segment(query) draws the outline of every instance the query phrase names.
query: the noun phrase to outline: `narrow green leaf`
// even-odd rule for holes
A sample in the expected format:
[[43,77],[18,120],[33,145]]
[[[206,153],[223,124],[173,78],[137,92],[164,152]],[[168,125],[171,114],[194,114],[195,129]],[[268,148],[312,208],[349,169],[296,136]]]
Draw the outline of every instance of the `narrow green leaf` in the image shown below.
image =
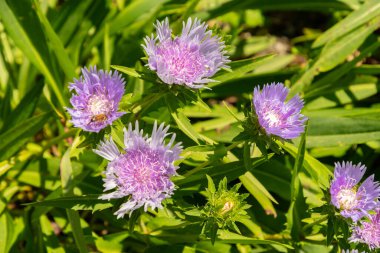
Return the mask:
[[44,243],[46,247],[47,253],[65,253],[65,252],[64,248],[60,247],[59,241],[53,230],[51,223],[51,221],[45,216],[47,215],[42,215],[40,218],[40,223],[42,232],[44,236],[43,239],[44,239]]
[[361,26],[347,34],[343,37],[328,43],[326,45],[323,49],[320,56],[315,64],[320,72],[325,72],[330,70],[345,60],[349,54],[352,54],[365,40],[372,32],[379,28],[380,22],[380,16],[372,20],[367,24]]
[[117,70],[118,71],[119,71],[133,77],[140,78],[141,76],[135,69],[126,67],[125,66],[111,65],[112,68]]
[[235,244],[239,243],[240,244],[250,244],[254,245],[259,244],[269,244],[279,245],[285,247],[289,249],[293,249],[293,247],[289,245],[283,244],[279,242],[268,240],[264,240],[256,239],[244,236],[224,230],[219,230],[218,233],[218,237],[217,241],[220,241],[224,243],[231,243]]
[[326,44],[317,60],[313,63],[311,67],[304,72],[295,82],[290,91],[288,96],[291,97],[298,93],[302,91],[311,84],[315,76],[321,72],[325,72],[330,70],[339,64],[340,64],[362,44],[370,34],[378,28],[380,20],[380,16],[378,16],[370,21],[370,22],[359,27],[347,34],[337,39]]
[[0,160],[5,160],[12,156],[16,152],[27,142],[29,138],[30,138],[43,127],[43,126],[51,117],[51,113],[44,113],[37,116],[35,116],[20,123],[14,127],[8,130],[0,135]]
[[19,190],[19,186],[15,185],[11,185],[9,186],[1,192],[0,193],[0,214],[2,214],[6,207],[8,203],[15,193]]
[[[43,36],[34,35],[33,39],[28,33],[26,28],[22,26],[27,22],[26,18],[19,20],[16,16],[5,0],[0,0],[0,15],[2,19],[2,22],[8,33],[12,38],[15,43],[35,66],[45,75],[49,84],[62,107],[64,107],[66,103],[64,98],[58,81],[55,77],[52,70],[50,68],[51,64],[48,55],[48,51],[46,43],[43,39]],[[24,12],[32,9],[30,2],[23,0],[25,1],[13,1],[12,4],[18,4],[18,9],[23,11],[25,16],[30,14]],[[35,26],[36,22],[30,22]],[[39,40],[38,43],[32,40]],[[33,11],[29,12],[35,15]],[[24,18],[21,14],[19,17]]]
[[165,96],[165,100],[171,115],[178,126],[185,134],[195,142],[199,145],[199,139],[203,139],[202,138],[196,131],[191,124],[189,119],[181,112],[176,103],[177,98],[174,96],[170,94],[169,94]]
[[313,43],[312,47],[318,47],[323,45],[329,41],[331,41],[347,33],[364,24],[375,17],[380,15],[380,2],[377,0],[369,0],[364,3],[359,9],[349,14],[346,18],[342,20],[325,32],[319,37]]
[[303,192],[301,188],[301,184],[299,178],[299,172],[302,169],[306,150],[306,138],[307,126],[306,126],[299,145],[295,163],[294,168],[292,173],[291,188],[291,202],[290,207],[286,215],[287,219],[287,229],[290,233],[293,241],[300,241],[302,234],[302,226],[301,221],[305,215],[306,207],[305,200],[303,196]]
[[299,10],[314,11],[321,11],[326,12],[332,10],[350,10],[354,8],[357,8],[357,4],[353,4],[348,0],[294,0],[290,1],[278,0],[247,0],[243,1],[239,0],[231,0],[233,1],[228,1],[221,5],[215,8],[208,11],[202,12],[196,15],[197,16],[203,19],[211,19],[233,11],[252,9],[257,9],[269,11],[290,10],[294,10],[301,11]]
[[229,80],[241,77],[257,68],[257,67],[267,63],[269,59],[270,59],[274,56],[272,55],[267,55],[259,57],[252,59],[248,59],[237,61],[232,62],[228,65],[230,66],[232,71],[230,72],[218,74],[217,75],[212,78],[216,80],[219,82],[214,83],[210,83],[206,86],[210,88],[211,88]]
[[[335,89],[339,89],[339,86],[336,85],[336,81],[353,69],[358,63],[371,54],[377,50],[380,46],[380,37],[378,40],[366,47],[361,50],[360,55],[356,57],[351,61],[347,62],[336,68],[312,84],[305,92],[305,98],[321,95],[326,91],[330,91]],[[357,73],[358,67],[353,70]],[[359,73],[361,73],[360,71],[359,69]]]
[[50,23],[44,14],[41,9],[40,4],[37,0],[33,0],[33,7],[37,14],[40,20],[46,36],[49,40],[50,44],[61,68],[64,72],[67,78],[70,79],[74,77],[75,75],[75,67],[64,48],[63,44],[61,40],[56,33],[52,27]]
[[86,246],[85,237],[84,237],[80,222],[80,217],[77,211],[72,210],[70,209],[66,209],[66,211],[72,230],[75,241],[80,253],[87,253],[88,251]]
[[[73,194],[73,174],[70,156],[71,148],[68,148],[62,158],[60,166],[61,176],[62,192],[64,196],[68,196]],[[83,232],[81,227],[79,214],[75,211],[70,209],[66,209],[67,216],[70,223],[75,241],[80,253],[84,253],[88,252]]]
[[334,233],[334,229],[333,218],[329,217],[331,218],[328,218],[327,228],[326,239],[326,244],[327,246],[331,245],[331,243],[333,239]]
[[42,82],[37,82],[31,89],[26,96],[23,97],[23,98],[13,111],[12,110],[11,115],[4,121],[6,122],[0,132],[1,133],[7,130],[23,121],[28,119],[33,113],[36,107],[40,97],[41,96],[44,85]]
[[[304,163],[304,167],[308,173],[312,176],[312,178],[318,182],[321,188],[325,189],[329,187],[330,176],[332,176],[332,172],[322,163],[310,155],[306,152],[305,151]],[[277,142],[277,144],[283,148],[285,150],[292,156],[295,158],[297,157],[297,148],[292,144],[287,142],[281,143],[282,142]]]
[[0,215],[0,253],[8,253],[13,243],[14,227],[13,220],[10,214],[6,211]]
[[114,206],[108,201],[103,200],[99,199],[99,195],[83,195],[81,196],[70,196],[40,201],[26,204],[26,205],[37,206],[56,207],[61,208],[65,208],[75,210],[91,210],[93,211],[98,210],[102,210]]
[[274,199],[274,198],[260,182],[251,172],[246,172],[245,174],[239,177],[240,180],[244,186],[253,196],[260,204],[264,209],[266,213],[266,214],[270,214],[276,217],[277,215],[276,211],[272,203],[272,201],[277,204],[279,203]]
[[[237,161],[235,162],[231,162],[226,164],[210,166],[203,169],[185,178],[180,178],[180,177],[176,180],[176,185],[182,186],[185,185],[195,185],[199,183],[205,183],[205,175],[207,174],[215,181],[222,180],[225,176],[231,181],[237,178],[242,175],[247,171],[242,161]],[[253,158],[249,161],[251,161],[250,171],[262,164],[268,161],[273,155],[269,153],[268,158],[262,157],[257,158]]]
[[[328,118],[326,113],[324,116],[310,118],[310,130],[308,136],[309,143],[306,147],[325,147],[344,146],[369,142],[369,141],[380,140],[380,120],[363,118],[359,116],[349,118],[347,117],[337,117],[334,115]],[[375,109],[373,113],[377,110],[374,108]]]
[[[123,30],[135,22],[145,13],[155,8],[162,6],[162,5],[169,0],[158,0],[154,1],[148,0],[143,0],[139,1],[135,1],[131,2],[114,18],[108,23],[109,27],[109,37]],[[99,44],[103,40],[105,30],[105,26],[103,26],[97,32],[91,42],[86,48],[84,54],[87,55],[93,47]]]
[[206,175],[208,183],[208,189],[211,193],[215,193],[216,191],[215,185],[212,178],[208,175]]

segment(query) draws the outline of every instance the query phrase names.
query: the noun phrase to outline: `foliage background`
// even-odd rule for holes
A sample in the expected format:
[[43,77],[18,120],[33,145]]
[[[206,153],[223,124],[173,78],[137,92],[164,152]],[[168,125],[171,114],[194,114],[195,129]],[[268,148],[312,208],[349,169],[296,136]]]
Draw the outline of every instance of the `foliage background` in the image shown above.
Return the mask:
[[[334,162],[346,160],[364,163],[368,168],[367,175],[374,173],[379,181],[380,123],[379,84],[380,62],[380,0],[338,0],[193,0],[187,1],[153,0],[96,0],[0,0],[0,252],[278,252],[337,252],[340,247],[349,248],[343,236],[332,228],[317,211],[309,211],[325,203],[322,190],[328,186]],[[64,109],[69,99],[68,83],[78,76],[81,66],[93,66],[110,70],[112,65],[125,66],[127,85],[121,108],[129,113],[110,130],[112,136],[117,137],[125,123],[139,119],[150,130],[154,120],[170,123],[185,147],[178,177],[173,179],[179,188],[165,209],[118,220],[113,214],[113,204],[96,200],[102,189],[101,173],[106,163],[90,151],[102,135],[86,135],[73,128]],[[220,71],[215,78],[221,82],[210,84],[211,90],[203,90],[193,103],[184,104],[178,97],[159,94],[151,82],[140,79],[132,69],[142,72],[144,54],[140,45],[144,36],[151,34],[156,19],[163,20],[167,15],[178,32],[182,21],[188,17],[198,17],[205,21],[227,41],[233,72]],[[309,117],[308,131],[304,141],[296,140],[292,143],[280,143],[285,154],[268,154],[269,161],[257,150],[232,141],[241,129],[237,119],[244,119],[243,111],[250,107],[253,87],[271,82],[283,82],[290,87],[293,95],[300,92],[305,101],[304,114]],[[221,230],[214,247],[205,235],[200,235],[202,227],[184,214],[189,208],[206,204],[203,192],[207,184],[206,174],[210,175],[216,183],[226,175],[230,186],[242,182],[241,193],[251,193],[247,201],[252,206],[248,211],[250,217],[238,224],[241,234]],[[24,204],[43,200],[34,206]]]

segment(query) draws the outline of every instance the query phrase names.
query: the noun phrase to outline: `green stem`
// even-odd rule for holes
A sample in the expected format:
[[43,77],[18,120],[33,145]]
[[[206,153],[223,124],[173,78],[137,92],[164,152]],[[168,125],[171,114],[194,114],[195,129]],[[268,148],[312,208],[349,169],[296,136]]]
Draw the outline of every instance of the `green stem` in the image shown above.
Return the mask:
[[327,215],[322,218],[306,225],[301,229],[304,231],[305,231],[313,226],[321,223],[327,220],[329,216]]
[[[212,161],[207,161],[203,163],[197,167],[193,168],[195,169],[190,170],[183,175],[185,177],[187,177],[194,174],[195,173],[201,170],[205,167],[212,163]],[[227,149],[227,152],[231,150],[240,144],[242,142],[236,142],[234,143],[233,143],[225,149]]]

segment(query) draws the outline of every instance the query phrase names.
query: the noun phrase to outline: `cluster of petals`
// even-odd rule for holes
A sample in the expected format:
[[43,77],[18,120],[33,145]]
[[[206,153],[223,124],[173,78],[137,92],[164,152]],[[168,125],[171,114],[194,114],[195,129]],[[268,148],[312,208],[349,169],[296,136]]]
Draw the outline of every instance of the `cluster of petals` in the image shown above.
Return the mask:
[[355,225],[352,230],[352,234],[350,238],[350,242],[361,243],[368,245],[368,247],[372,250],[379,250],[380,248],[380,209],[377,209],[375,214],[372,214],[367,221],[364,221],[359,224]]
[[127,197],[128,199],[115,214],[118,218],[122,217],[126,214],[130,214],[135,210],[143,206],[146,212],[149,207],[153,209],[158,208],[162,208],[162,201],[172,195],[175,188],[175,186],[170,177],[176,174],[177,167],[173,163],[178,160],[182,149],[180,143],[174,144],[175,134],[172,134],[169,142],[165,144],[165,137],[171,135],[167,132],[170,126],[165,127],[162,123],[159,127],[155,121],[151,136],[144,135],[143,130],[140,130],[137,120],[134,129],[130,123],[128,129],[124,129],[124,149],[121,153],[112,138],[100,143],[94,152],[109,161],[108,165],[105,172],[104,185],[104,189],[105,193],[100,198],[105,200],[116,199]]
[[82,69],[82,76],[78,79],[74,79],[74,82],[69,85],[70,91],[75,90],[76,94],[73,94],[70,100],[73,108],[67,108],[68,113],[71,115],[73,125],[86,131],[91,132],[98,132],[123,115],[125,112],[118,112],[119,103],[124,93],[124,80],[117,71],[112,72],[108,72],[101,70],[97,71],[96,66],[89,69],[85,68]]
[[369,211],[374,210],[378,204],[378,200],[380,196],[380,187],[379,182],[374,181],[374,175],[372,175],[366,179],[363,183],[360,183],[366,170],[366,166],[359,164],[355,165],[350,162],[338,163],[335,164],[334,177],[331,183],[330,190],[331,198],[331,202],[339,211],[342,216],[346,218],[350,218],[355,222],[356,222],[365,216],[369,216]]
[[264,129],[266,134],[270,136],[277,136],[286,139],[292,139],[297,137],[304,132],[306,117],[300,113],[303,106],[303,100],[297,95],[295,96],[286,103],[286,99],[289,92],[289,89],[285,87],[282,83],[272,83],[264,86],[262,90],[258,87],[255,88],[253,94],[253,102],[254,110],[257,116],[261,128]]
[[148,65],[151,70],[155,71],[160,79],[165,83],[171,85],[171,84],[184,85],[196,89],[204,87],[204,84],[215,81],[211,77],[222,68],[229,68],[226,64],[230,61],[226,55],[224,42],[218,37],[212,35],[212,31],[207,29],[207,24],[197,19],[192,20],[190,17],[187,22],[183,22],[182,33],[178,36],[173,36],[167,17],[162,23],[158,21],[155,25],[157,36],[152,35],[145,38],[143,47],[148,57]]

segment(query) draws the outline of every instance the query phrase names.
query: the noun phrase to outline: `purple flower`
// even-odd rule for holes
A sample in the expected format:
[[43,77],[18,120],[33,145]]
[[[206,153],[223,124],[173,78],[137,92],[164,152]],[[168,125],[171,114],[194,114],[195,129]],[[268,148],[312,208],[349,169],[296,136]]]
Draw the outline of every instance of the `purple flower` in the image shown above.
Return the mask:
[[[350,251],[349,249],[345,250],[342,250],[341,253],[360,253],[357,249],[354,249]],[[364,252],[363,252],[362,253],[366,253]]]
[[362,225],[357,225],[353,227],[352,234],[350,238],[349,237],[350,242],[361,243],[367,244],[370,249],[372,250],[376,249],[380,249],[380,209],[378,209],[375,214],[374,214],[370,216],[369,221],[365,221],[360,224]]
[[73,95],[70,100],[73,108],[67,108],[67,110],[71,116],[74,126],[90,132],[98,132],[107,126],[112,124],[112,122],[122,116],[125,112],[118,112],[118,105],[124,93],[124,87],[125,83],[123,78],[116,71],[108,73],[102,70],[97,71],[96,67],[88,69],[86,68],[82,68],[82,75],[79,80],[74,79],[74,83],[71,83],[69,87],[71,91],[75,90],[76,94]]
[[284,139],[292,139],[297,137],[304,132],[304,124],[307,118],[303,115],[300,112],[303,107],[303,100],[298,95],[294,97],[286,103],[285,100],[289,92],[288,88],[284,87],[283,83],[271,83],[270,85],[266,85],[265,84],[261,92],[259,87],[255,87],[253,94],[253,105],[260,125],[265,131],[267,135],[273,135],[278,136]]
[[330,190],[331,198],[331,202],[336,208],[340,209],[340,214],[346,218],[351,218],[355,223],[364,216],[369,215],[367,211],[373,210],[378,203],[377,201],[380,196],[380,190],[379,183],[374,181],[374,175],[369,177],[359,186],[361,180],[366,170],[366,166],[359,164],[354,166],[351,162],[335,163],[334,177],[331,183]]
[[115,214],[119,218],[143,206],[145,211],[150,207],[153,209],[158,208],[162,208],[161,202],[172,195],[175,187],[170,177],[176,174],[177,167],[173,163],[179,159],[179,155],[182,151],[181,143],[174,144],[175,134],[172,134],[170,141],[165,145],[164,138],[171,134],[167,133],[169,126],[165,127],[163,123],[158,127],[155,121],[151,138],[143,134],[143,130],[139,130],[138,122],[136,122],[134,131],[130,123],[127,131],[124,127],[124,152],[120,152],[118,148],[112,139],[100,143],[94,151],[97,154],[110,161],[105,172],[104,185],[104,191],[113,191],[99,197],[106,200],[129,197],[128,201],[121,205],[119,210]]
[[148,36],[144,39],[145,45],[142,45],[149,58],[148,65],[151,70],[156,71],[159,78],[167,84],[173,84],[184,85],[196,89],[204,87],[204,84],[215,81],[209,78],[222,68],[228,68],[226,64],[229,62],[224,50],[225,46],[219,37],[213,36],[210,30],[207,31],[207,26],[205,22],[201,23],[197,18],[193,22],[190,17],[185,24],[184,21],[181,35],[172,37],[172,31],[169,26],[169,22],[167,18],[161,22],[157,21],[155,26],[157,34],[156,39],[153,34],[151,37]]

